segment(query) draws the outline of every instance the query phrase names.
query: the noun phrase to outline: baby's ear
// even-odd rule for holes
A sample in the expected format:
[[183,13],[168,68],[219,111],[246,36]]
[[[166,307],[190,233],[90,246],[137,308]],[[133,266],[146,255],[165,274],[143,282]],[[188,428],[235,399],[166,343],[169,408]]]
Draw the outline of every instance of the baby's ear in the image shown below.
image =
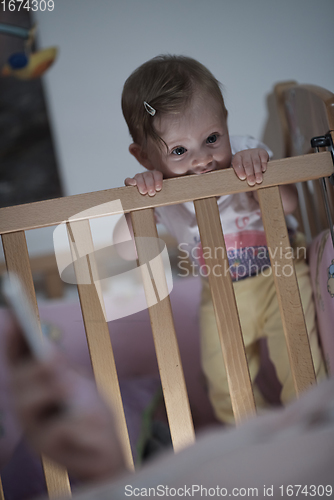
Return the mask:
[[139,144],[133,143],[129,145],[129,151],[137,160],[140,164],[146,168],[147,169],[152,171],[153,167],[148,157],[146,151]]

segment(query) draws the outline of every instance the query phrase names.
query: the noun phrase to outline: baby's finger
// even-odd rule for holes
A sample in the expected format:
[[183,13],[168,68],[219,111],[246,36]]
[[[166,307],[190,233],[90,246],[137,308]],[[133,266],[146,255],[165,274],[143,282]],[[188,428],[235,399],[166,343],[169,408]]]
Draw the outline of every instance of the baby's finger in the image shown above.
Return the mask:
[[155,190],[157,191],[161,191],[163,184],[163,176],[161,172],[156,170],[153,170],[152,173],[154,178],[155,186]]
[[267,151],[263,149],[260,149],[259,154],[259,156],[261,163],[262,172],[265,172],[267,169],[267,165],[269,160],[269,156]]
[[247,182],[250,186],[254,186],[256,182],[253,159],[251,154],[250,151],[245,151],[243,155],[242,162],[243,166],[246,176]]
[[149,196],[153,196],[156,194],[156,190],[155,179],[153,172],[146,172],[144,176],[147,190],[147,192]]
[[237,158],[233,158],[232,162],[232,166],[237,176],[240,180],[245,180],[246,178],[246,173],[243,165],[242,160],[236,157]]
[[136,179],[134,178],[128,178],[130,177],[126,178],[124,182],[125,186],[136,186],[137,184]]
[[263,179],[263,175],[262,164],[260,158],[260,156],[256,155],[258,156],[252,156],[253,166],[253,171],[255,176],[255,180],[257,184],[258,184],[262,183]]
[[144,174],[140,173],[141,174],[136,174],[135,177],[137,187],[140,194],[145,195],[146,195],[148,191]]

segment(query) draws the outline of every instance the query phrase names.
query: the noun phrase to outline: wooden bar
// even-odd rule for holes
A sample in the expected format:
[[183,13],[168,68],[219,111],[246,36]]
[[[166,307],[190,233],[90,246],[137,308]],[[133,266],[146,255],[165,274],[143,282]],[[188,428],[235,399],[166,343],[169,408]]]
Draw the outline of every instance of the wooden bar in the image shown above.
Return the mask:
[[71,488],[70,483],[66,469],[60,465],[52,461],[44,455],[42,457],[42,462],[46,483],[48,493],[50,499],[62,497],[69,498],[71,497]]
[[5,500],[4,493],[2,485],[1,478],[0,479],[0,500]]
[[[282,320],[293,378],[297,396],[316,383],[316,379],[303,311],[295,272],[289,276],[290,270],[295,268],[291,253],[291,247],[286,226],[281,199],[278,186],[258,190],[260,205],[267,241]],[[283,270],[289,270],[289,274]]]
[[315,198],[315,203],[317,208],[318,216],[319,230],[317,234],[322,231],[328,228],[328,224],[325,207],[322,190],[321,187],[320,182],[322,181],[316,180],[312,182]]
[[[330,211],[332,218],[333,222],[334,220],[334,187],[331,183],[327,177],[325,180],[326,184],[328,197],[329,201]],[[327,221],[326,228],[328,228],[328,223]]]
[[[38,318],[38,323],[40,327],[39,315],[34,286],[30,267],[28,251],[24,232],[19,232],[2,235],[2,239],[7,268],[10,271],[14,272],[19,276],[28,298],[35,313]],[[45,460],[42,456],[42,460],[48,492],[50,497],[55,497],[61,495],[69,497],[71,493],[68,475],[65,469],[61,468],[50,460]],[[39,332],[42,340],[42,332],[40,328]]]
[[314,200],[313,196],[310,192],[310,190],[309,186],[307,182],[303,182],[305,183],[302,183],[302,190],[305,202],[305,205],[307,214],[307,218],[309,225],[312,239],[319,233],[319,229],[318,224],[316,218],[316,212],[314,204]]
[[[163,264],[157,258],[161,251],[158,242],[158,236],[152,208],[138,212],[131,213],[131,217],[138,256],[139,264],[142,268],[145,293],[148,304],[156,302],[149,307],[149,312],[158,363],[168,419],[174,448],[176,452],[195,441],[193,424],[183,371],[173,320],[171,307]],[[156,259],[152,267],[152,259]],[[159,300],[161,296],[166,298]]]
[[[208,173],[204,175],[194,175],[164,180],[162,191],[153,197],[139,195],[136,187],[124,187],[66,197],[0,209],[0,234],[4,233],[57,225],[73,217],[73,221],[88,218],[82,215],[77,219],[73,216],[93,207],[117,200],[121,202],[124,212],[136,211],[141,209],[173,204],[227,194],[257,190],[259,186],[251,187],[246,183],[239,180],[232,169],[228,169]],[[267,187],[298,182],[332,175],[334,171],[330,153],[326,152],[317,153],[316,169],[313,154],[278,160],[270,161],[261,187]],[[101,209],[101,213],[94,217],[123,213],[118,210],[113,211]]]
[[208,267],[208,276],[216,318],[218,331],[226,370],[234,416],[237,423],[256,413],[255,404],[241,329],[229,266],[216,198],[210,198],[202,200],[194,200],[202,247],[209,250],[204,252],[205,263]]
[[105,313],[103,297],[94,256],[94,247],[88,220],[67,223],[69,239],[77,282],[79,296],[93,370],[98,390],[113,410],[127,465],[130,470],[134,468],[133,460],[120,390],[117,372]]

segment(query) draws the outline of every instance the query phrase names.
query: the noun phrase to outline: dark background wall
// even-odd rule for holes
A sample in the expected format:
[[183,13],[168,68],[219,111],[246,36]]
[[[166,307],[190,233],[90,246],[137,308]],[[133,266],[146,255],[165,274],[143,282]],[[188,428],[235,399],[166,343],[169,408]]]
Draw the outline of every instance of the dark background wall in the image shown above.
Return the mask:
[[[58,173],[56,158],[41,78],[30,80],[20,80],[12,77],[0,77],[0,207],[42,200],[49,198],[62,196],[61,182]],[[2,68],[11,54],[24,51],[24,40],[8,35],[0,34],[0,67]],[[28,11],[10,12],[6,9],[0,13],[0,22],[27,28],[31,26],[31,18]]]

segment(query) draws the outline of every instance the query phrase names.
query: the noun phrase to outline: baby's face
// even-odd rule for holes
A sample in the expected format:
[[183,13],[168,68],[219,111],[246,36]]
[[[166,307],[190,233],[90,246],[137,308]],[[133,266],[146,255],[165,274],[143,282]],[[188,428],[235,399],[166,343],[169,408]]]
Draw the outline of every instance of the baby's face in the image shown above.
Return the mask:
[[154,117],[154,126],[156,131],[166,144],[168,149],[162,144],[160,149],[153,141],[149,141],[147,148],[147,155],[154,169],[162,171],[164,178],[169,178],[192,174],[198,174],[230,167],[232,156],[226,120],[221,104],[210,96],[202,96],[196,92],[188,108],[177,114],[169,114]]

